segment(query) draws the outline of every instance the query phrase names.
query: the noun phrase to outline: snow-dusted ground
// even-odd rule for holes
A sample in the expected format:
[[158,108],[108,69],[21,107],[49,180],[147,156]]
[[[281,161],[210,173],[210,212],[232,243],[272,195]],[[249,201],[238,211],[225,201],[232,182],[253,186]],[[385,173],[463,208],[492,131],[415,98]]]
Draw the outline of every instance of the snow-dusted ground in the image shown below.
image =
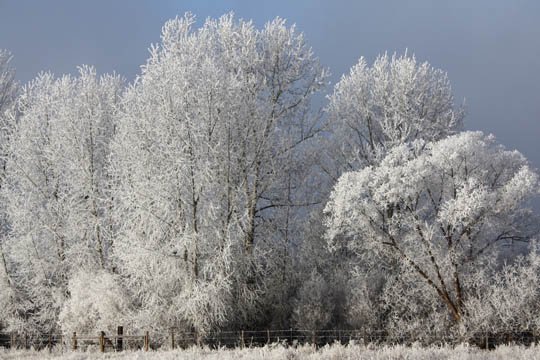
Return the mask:
[[14,351],[0,350],[0,359],[68,359],[72,360],[95,359],[135,359],[144,360],[148,359],[213,360],[253,360],[264,359],[281,360],[306,359],[310,360],[329,359],[333,360],[350,359],[387,359],[420,359],[431,360],[450,359],[461,360],[472,359],[476,360],[519,359],[527,360],[534,359],[540,359],[540,346],[525,347],[517,346],[501,346],[492,351],[486,351],[470,346],[462,345],[455,347],[388,346],[354,345],[348,346],[336,344],[316,350],[308,345],[295,348],[288,348],[277,345],[258,348],[210,350],[210,349],[193,348],[186,350],[143,352],[101,353],[83,352],[54,353],[42,352],[35,352],[22,350]]

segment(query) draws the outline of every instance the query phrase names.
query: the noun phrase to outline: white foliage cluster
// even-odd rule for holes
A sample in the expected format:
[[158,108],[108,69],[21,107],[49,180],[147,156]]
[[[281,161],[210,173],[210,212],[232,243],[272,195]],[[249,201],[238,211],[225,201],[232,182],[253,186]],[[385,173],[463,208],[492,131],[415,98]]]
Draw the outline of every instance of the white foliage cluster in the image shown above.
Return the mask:
[[466,326],[473,331],[495,333],[500,332],[509,334],[537,331],[540,325],[540,318],[538,314],[538,299],[540,295],[540,289],[538,285],[540,281],[540,261],[538,244],[535,242],[530,245],[530,252],[525,256],[520,256],[511,264],[506,264],[501,270],[495,271],[489,268],[485,268],[473,275],[473,281],[479,284],[486,284],[486,286],[477,286],[465,304],[466,311],[469,315],[466,320]]
[[338,147],[332,149],[333,161],[346,170],[357,170],[362,167],[376,163],[394,146],[418,139],[424,139],[428,141],[437,140],[461,130],[464,113],[462,108],[455,109],[451,86],[446,73],[439,69],[433,68],[428,62],[418,63],[414,56],[405,55],[379,56],[370,67],[364,58],[360,58],[359,63],[352,67],[349,74],[343,76],[329,97],[328,111],[332,131],[338,140]]
[[[494,261],[502,244],[517,240],[525,240],[531,236],[523,221],[531,215],[524,201],[538,193],[538,176],[529,166],[521,154],[496,145],[492,136],[485,136],[479,132],[464,132],[438,141],[426,143],[422,140],[394,147],[378,165],[367,167],[359,171],[344,174],[336,184],[326,208],[329,241],[334,246],[340,241],[360,256],[377,256],[383,261],[396,263],[398,275],[396,279],[386,284],[385,302],[391,306],[393,321],[397,321],[396,331],[402,331],[416,321],[418,329],[426,329],[429,324],[437,326],[430,331],[444,331],[451,319],[458,322],[470,314],[465,308],[469,294],[479,287],[474,275]],[[536,286],[531,286],[530,291],[535,291]]]
[[61,328],[70,334],[75,331],[79,334],[86,334],[84,333],[96,334],[100,331],[104,331],[109,334],[114,333],[119,324],[129,324],[130,303],[126,291],[122,287],[119,276],[115,275],[103,270],[92,272],[86,270],[75,273],[71,277],[68,284],[69,297],[65,302],[58,317]]

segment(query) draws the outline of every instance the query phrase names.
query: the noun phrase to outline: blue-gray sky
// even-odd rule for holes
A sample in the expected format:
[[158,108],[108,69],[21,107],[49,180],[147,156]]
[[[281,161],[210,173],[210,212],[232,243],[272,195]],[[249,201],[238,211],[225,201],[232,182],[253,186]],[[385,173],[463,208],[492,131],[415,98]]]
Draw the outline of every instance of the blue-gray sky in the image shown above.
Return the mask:
[[518,149],[527,156],[535,167],[540,168],[540,148],[537,143],[540,133],[540,0],[456,0],[452,1],[418,0],[356,0],[218,1],[203,0],[183,1],[94,0],[90,1],[60,0],[0,0],[0,47],[13,51],[19,81],[25,82],[36,76],[39,71],[49,70],[58,75],[76,71],[76,66],[82,64],[95,65],[99,72],[117,72],[132,80],[146,60],[149,45],[159,41],[160,28],[166,20],[191,10],[201,22],[208,16],[216,17],[233,10],[240,18],[251,19],[259,26],[276,16],[286,18],[303,32],[323,63],[331,69],[333,83],[364,55],[370,62],[380,53],[409,50],[421,60],[448,71],[458,101],[466,97],[468,111],[466,128],[493,133],[506,147]]

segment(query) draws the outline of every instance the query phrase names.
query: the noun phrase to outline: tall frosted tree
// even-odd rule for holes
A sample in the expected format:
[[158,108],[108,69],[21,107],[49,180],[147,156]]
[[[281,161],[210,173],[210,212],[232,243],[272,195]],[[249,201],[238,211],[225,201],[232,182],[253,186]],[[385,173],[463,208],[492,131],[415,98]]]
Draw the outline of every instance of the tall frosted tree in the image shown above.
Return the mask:
[[119,77],[106,75],[98,78],[94,69],[82,66],[78,77],[66,76],[56,79],[51,74],[42,74],[24,88],[18,104],[21,114],[10,148],[6,171],[6,185],[3,194],[7,202],[7,211],[11,229],[7,245],[17,273],[15,282],[22,296],[21,303],[27,307],[21,311],[24,321],[32,331],[48,331],[56,327],[59,310],[68,295],[67,284],[73,269],[107,269],[111,267],[109,256],[111,244],[110,223],[107,219],[110,205],[107,199],[110,181],[106,166],[110,140],[114,132],[114,119],[123,83]]
[[[368,166],[375,166],[395,147],[419,139],[429,141],[441,139],[461,131],[464,114],[463,108],[455,105],[450,82],[446,73],[426,62],[422,63],[406,53],[402,55],[380,55],[370,66],[363,57],[335,86],[333,93],[329,95],[326,110],[328,135],[322,139],[322,150],[317,160],[321,174],[326,174],[319,191],[324,202],[341,175],[349,171],[357,171]],[[359,309],[371,309],[372,304],[377,303],[382,284],[380,264],[360,264],[353,254],[345,249],[338,249],[331,255],[323,245],[325,241],[321,231],[318,237],[311,235],[302,254],[312,254],[307,257],[302,255],[304,263],[311,263],[317,267],[314,257],[336,260],[325,268],[327,281],[338,285],[335,290],[336,300],[346,298],[349,315],[336,320],[339,324],[344,320],[355,326],[373,323],[373,316],[359,316],[368,312]],[[323,222],[322,206],[315,209],[313,216],[317,222]],[[311,269],[302,276],[309,278]],[[361,296],[359,289],[366,289]]]
[[[4,187],[5,181],[6,160],[8,156],[9,144],[15,125],[17,113],[15,108],[16,98],[19,90],[19,86],[15,79],[15,70],[10,64],[12,57],[11,53],[6,50],[0,49],[0,204],[0,309],[3,320],[16,313],[15,305],[18,301],[13,277],[13,268],[8,254],[5,247],[6,236],[9,230],[9,225],[6,216],[6,211],[5,202],[1,192]],[[4,324],[1,321],[0,327]]]
[[303,179],[300,165],[303,155],[300,148],[318,132],[318,125],[308,112],[311,95],[324,85],[326,75],[301,35],[279,18],[272,21],[259,30],[250,22],[235,20],[231,14],[215,19],[208,19],[200,29],[193,30],[194,17],[188,15],[169,21],[163,27],[161,44],[151,49],[151,56],[137,81],[129,90],[125,99],[126,109],[121,118],[113,152],[113,165],[117,190],[114,196],[117,210],[118,237],[115,244],[115,252],[121,271],[128,280],[139,308],[137,321],[140,325],[163,328],[174,326],[205,332],[220,326],[244,324],[256,314],[255,303],[265,289],[263,274],[276,267],[276,244],[286,241],[295,228],[291,217],[304,203],[296,198]]
[[396,54],[389,56],[385,54],[377,57],[372,66],[369,66],[364,58],[360,58],[359,63],[352,67],[348,75],[344,75],[336,85],[333,93],[328,97],[329,101],[327,109],[335,144],[331,145],[332,157],[339,169],[328,169],[329,173],[338,175],[344,171],[357,170],[365,166],[377,164],[392,147],[418,139],[423,139],[427,141],[438,140],[461,130],[464,113],[464,108],[455,106],[451,85],[447,75],[444,71],[433,67],[428,62],[418,63],[415,57],[406,54],[400,56]]

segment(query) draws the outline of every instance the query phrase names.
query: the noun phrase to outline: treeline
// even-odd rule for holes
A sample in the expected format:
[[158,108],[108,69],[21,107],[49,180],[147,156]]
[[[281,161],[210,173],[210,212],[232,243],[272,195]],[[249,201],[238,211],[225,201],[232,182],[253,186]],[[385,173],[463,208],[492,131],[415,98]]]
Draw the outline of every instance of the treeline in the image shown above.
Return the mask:
[[328,88],[328,71],[320,63],[300,32],[278,17],[260,29],[229,14],[194,28],[194,16],[187,14],[164,24],[160,44],[151,47],[151,55],[132,85],[116,75],[98,76],[92,67],[81,67],[77,76],[56,77],[46,72],[22,87],[16,83],[8,51],[0,52],[1,181],[0,324],[2,331],[38,334],[58,332],[94,333],[121,325],[134,331],[178,329],[200,333],[231,329],[360,329],[423,336],[536,330],[539,325],[540,260],[534,238],[538,222],[527,206],[539,190],[537,175],[520,153],[504,149],[492,136],[463,131],[464,108],[455,105],[447,74],[408,55],[379,56],[370,67],[363,58],[337,83],[320,112],[311,101]]

